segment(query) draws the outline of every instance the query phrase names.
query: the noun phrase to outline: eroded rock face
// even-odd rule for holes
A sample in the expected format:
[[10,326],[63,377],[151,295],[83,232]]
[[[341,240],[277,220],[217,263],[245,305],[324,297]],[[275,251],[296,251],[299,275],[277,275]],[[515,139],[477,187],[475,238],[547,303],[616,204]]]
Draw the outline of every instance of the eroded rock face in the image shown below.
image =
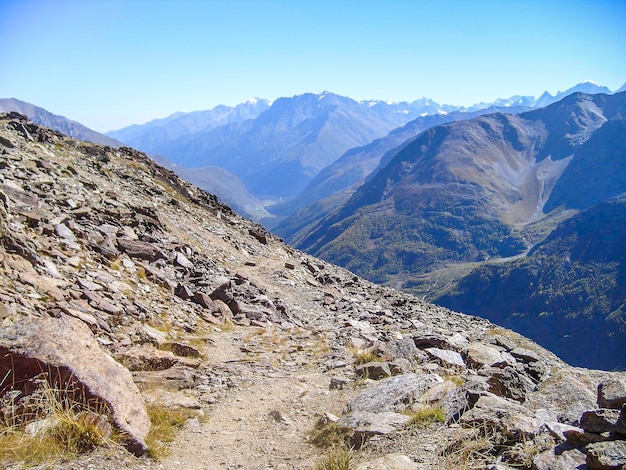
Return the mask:
[[0,330],[0,375],[8,378],[4,382],[5,388],[9,386],[18,389],[24,386],[29,379],[46,372],[51,386],[60,390],[78,389],[92,405],[103,404],[110,410],[112,422],[118,429],[127,435],[127,444],[130,450],[139,455],[146,451],[145,438],[150,428],[150,423],[142,399],[129,371],[122,366],[100,348],[87,327],[81,321],[65,316],[58,318],[42,317],[16,323]]

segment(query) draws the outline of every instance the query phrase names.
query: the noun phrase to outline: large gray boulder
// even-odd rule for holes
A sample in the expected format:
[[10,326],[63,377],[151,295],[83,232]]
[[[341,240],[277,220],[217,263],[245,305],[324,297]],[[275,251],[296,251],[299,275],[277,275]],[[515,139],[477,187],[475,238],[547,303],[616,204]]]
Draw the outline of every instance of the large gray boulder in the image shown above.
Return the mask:
[[23,389],[28,384],[28,380],[45,371],[51,386],[62,391],[76,391],[74,395],[85,401],[87,405],[103,405],[108,409],[113,424],[125,437],[127,447],[135,454],[142,455],[147,449],[144,440],[150,429],[150,422],[139,391],[133,380],[130,372],[102,350],[86,325],[74,318],[63,316],[59,318],[43,317],[30,317],[0,330],[0,377],[6,377],[2,385],[1,392],[9,388]]

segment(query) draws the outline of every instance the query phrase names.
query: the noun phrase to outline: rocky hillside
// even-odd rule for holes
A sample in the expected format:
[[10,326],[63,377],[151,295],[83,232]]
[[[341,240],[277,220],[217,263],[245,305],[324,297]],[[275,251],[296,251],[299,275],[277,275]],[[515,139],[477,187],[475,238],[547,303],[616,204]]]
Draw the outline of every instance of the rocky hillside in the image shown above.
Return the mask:
[[37,124],[57,130],[68,136],[73,137],[79,140],[117,147],[124,145],[119,140],[97,132],[87,127],[80,123],[52,113],[42,108],[26,102],[13,98],[0,98],[0,112],[17,112],[26,116]]
[[[433,306],[408,295],[372,283],[294,249],[134,150],[82,143],[11,114],[0,117],[0,378],[0,463],[13,469],[42,463],[53,468],[210,468],[214,469],[321,468],[324,461],[342,458],[354,469],[502,468],[618,468],[626,463],[626,375],[572,368],[535,343],[487,321]],[[157,432],[172,413],[182,416],[180,434],[169,438]],[[41,455],[51,444],[68,446],[72,453]],[[70,411],[47,405],[51,390],[61,404],[71,402]]]

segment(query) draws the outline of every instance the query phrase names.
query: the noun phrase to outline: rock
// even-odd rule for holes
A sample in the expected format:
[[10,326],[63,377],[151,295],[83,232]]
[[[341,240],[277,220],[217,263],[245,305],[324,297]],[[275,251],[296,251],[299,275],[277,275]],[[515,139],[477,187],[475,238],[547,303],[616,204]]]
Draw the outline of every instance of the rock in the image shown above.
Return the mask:
[[131,371],[158,371],[168,369],[174,366],[179,361],[173,353],[156,349],[152,347],[141,346],[133,348],[116,354],[115,357],[118,361]]
[[194,264],[183,254],[177,251],[175,260],[175,264],[189,270],[193,270],[194,268]]
[[167,337],[166,333],[159,330],[146,324],[142,324],[137,332],[144,342],[147,342],[158,346],[162,345],[167,342]]
[[617,432],[622,435],[626,435],[626,404],[621,408],[619,417],[615,427]]
[[117,241],[119,248],[129,256],[146,260],[152,262],[165,257],[165,255],[159,250],[157,246],[152,243],[138,240],[133,240],[125,238],[118,238]]
[[616,470],[623,469],[626,465],[626,441],[622,440],[600,442],[587,445],[584,450],[587,455],[586,464],[592,470]]
[[469,427],[486,426],[491,429],[496,429],[512,440],[532,439],[536,435],[542,423],[533,414],[530,410],[518,404],[500,397],[492,396],[481,396],[473,408],[462,415],[460,422],[461,424]]
[[560,442],[567,440],[566,432],[582,433],[584,431],[577,427],[557,422],[544,422],[543,426],[544,426],[549,433],[551,435]]
[[598,410],[591,410],[583,413],[580,420],[580,425],[582,429],[588,432],[600,434],[604,432],[610,432],[614,430],[618,420],[620,412],[618,410],[606,409],[600,409]]
[[178,356],[192,358],[198,358],[202,357],[202,353],[194,347],[187,344],[182,343],[175,341],[173,342],[167,342],[162,345],[163,349],[170,351]]
[[219,310],[214,300],[208,295],[197,290],[193,296],[194,301],[199,305],[206,309],[210,310],[212,312],[218,312]]
[[392,411],[395,412],[401,412],[408,408],[414,402],[435,383],[442,380],[438,377],[431,375],[405,374],[381,380],[374,385],[369,387],[349,402],[348,409],[354,412],[367,412],[376,413]]
[[278,410],[272,410],[269,414],[269,416],[273,418],[276,422],[282,423],[286,425],[291,425],[292,423],[288,416],[287,416],[282,412]]
[[267,245],[268,243],[267,235],[259,230],[249,229],[248,233],[258,240],[261,244]]
[[524,348],[517,347],[513,349],[509,352],[514,358],[520,362],[525,363],[531,363],[540,361],[539,355],[532,351]]
[[585,432],[582,428],[572,427],[574,429],[567,429],[563,431],[563,435],[564,435],[568,443],[575,447],[579,448],[591,443],[600,442],[608,440],[608,438],[599,434]]
[[541,384],[536,392],[527,395],[525,406],[532,410],[541,409],[554,410],[558,421],[575,426],[579,424],[580,417],[584,411],[596,408],[596,388],[587,376],[585,371],[568,369],[559,370],[547,381]]
[[61,223],[61,224],[56,225],[54,230],[57,235],[62,238],[68,242],[74,243],[77,241],[76,237],[70,228],[68,228],[65,224]]
[[416,470],[417,468],[416,463],[407,456],[399,453],[392,453],[357,465],[356,470]]
[[342,377],[331,377],[329,386],[329,390],[340,390],[342,389],[351,382],[349,379]]
[[391,371],[389,363],[385,362],[378,362],[370,362],[356,366],[355,368],[355,372],[357,376],[377,380],[387,377],[391,376]]
[[451,391],[457,388],[456,384],[450,380],[445,380],[445,381],[436,383],[431,387],[423,394],[419,397],[418,402],[423,403],[429,404],[439,402]]
[[477,369],[487,366],[490,367],[503,367],[510,363],[503,354],[495,348],[481,343],[473,343],[462,350],[462,353],[465,358],[465,363],[470,367]]
[[466,367],[462,357],[458,352],[450,350],[446,350],[433,347],[431,348],[426,348],[425,351],[440,363],[444,367],[457,367],[464,368]]
[[546,450],[538,455],[533,459],[533,470],[569,470],[578,469],[582,470],[585,466],[586,460],[586,455],[579,450],[574,448],[575,449],[568,449],[558,453],[553,449]]
[[413,340],[416,347],[421,349],[430,348],[449,349],[456,350],[455,346],[450,343],[447,338],[442,335],[431,333],[429,334],[421,334],[413,336]]
[[611,377],[601,382],[598,386],[597,404],[601,408],[620,409],[626,402],[626,379]]
[[511,366],[501,368],[490,367],[482,369],[479,373],[487,377],[487,383],[489,387],[488,391],[498,396],[512,399],[520,403],[524,403],[527,393],[531,391],[528,383],[524,381],[518,372]]
[[195,295],[188,286],[185,285],[181,283],[177,284],[177,285],[174,290],[174,294],[178,297],[184,300],[188,300],[192,298],[196,299],[195,298]]
[[354,433],[351,440],[354,447],[359,447],[369,438],[374,435],[382,435],[391,433],[406,425],[410,419],[408,415],[392,412],[380,412],[376,413],[363,411],[352,412],[338,420],[336,424],[340,427],[350,429]]
[[150,423],[142,399],[129,371],[122,366],[100,348],[87,326],[80,321],[69,317],[63,316],[59,318],[33,318],[13,324],[0,330],[0,376],[11,378],[4,382],[18,387],[31,377],[46,371],[53,387],[62,390],[69,390],[74,387],[82,391],[89,399],[105,404],[111,414],[111,418],[115,427],[127,435],[127,447],[138,456],[147,450],[144,440],[150,428]]
[[467,381],[460,386],[452,389],[448,391],[441,401],[441,405],[446,415],[446,422],[457,422],[464,413],[472,408],[478,400],[480,396],[489,395],[494,395],[487,391],[488,387],[485,377],[470,377]]

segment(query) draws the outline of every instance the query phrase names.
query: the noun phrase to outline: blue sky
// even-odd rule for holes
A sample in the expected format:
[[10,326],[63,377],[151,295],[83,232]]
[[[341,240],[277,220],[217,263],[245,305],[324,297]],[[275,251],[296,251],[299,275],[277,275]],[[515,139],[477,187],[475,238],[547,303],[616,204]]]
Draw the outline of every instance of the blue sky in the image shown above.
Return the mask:
[[208,109],[220,104],[234,105],[255,96],[268,99],[325,90],[358,99],[412,100],[425,96],[441,103],[468,105],[518,94],[539,96],[545,89],[553,94],[589,79],[616,90],[626,82],[626,0],[503,1],[334,0],[178,1],[143,0],[0,0],[0,97],[16,97],[104,132],[181,111]]

